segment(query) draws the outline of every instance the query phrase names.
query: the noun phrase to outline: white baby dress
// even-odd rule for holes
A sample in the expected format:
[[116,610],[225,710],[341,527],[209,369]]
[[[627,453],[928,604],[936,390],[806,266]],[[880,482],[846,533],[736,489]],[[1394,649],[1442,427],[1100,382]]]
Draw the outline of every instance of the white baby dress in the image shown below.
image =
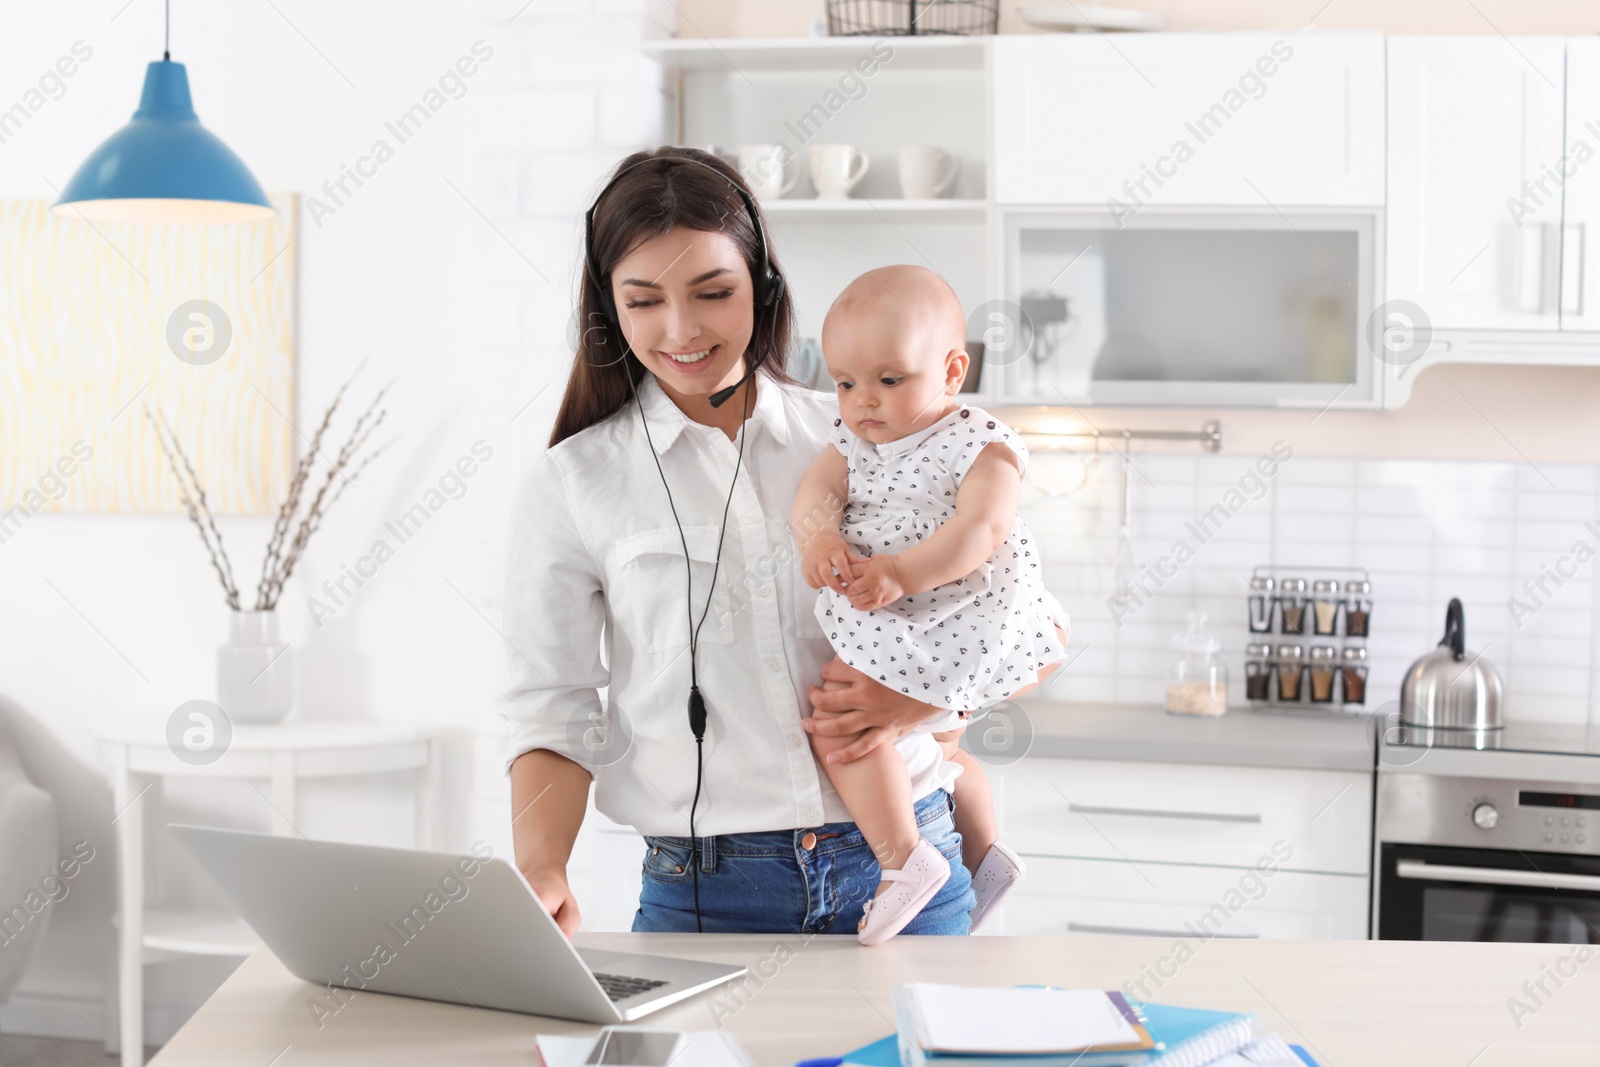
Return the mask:
[[[1037,542],[1019,515],[1008,538],[990,559],[964,578],[867,612],[853,607],[845,595],[822,588],[814,611],[841,660],[886,685],[926,703],[957,710],[974,709],[1006,699],[1035,680],[1039,670],[1066,658],[1051,611],[1055,600],[1044,590]],[[898,440],[876,445],[858,438],[836,418],[834,444],[848,461],[848,499],[841,528],[842,537],[859,556],[901,552],[918,544],[956,514],[956,493],[966,473],[986,445],[999,441],[1014,450],[1025,475],[1029,456],[1020,435],[978,407],[964,405],[926,428]]]

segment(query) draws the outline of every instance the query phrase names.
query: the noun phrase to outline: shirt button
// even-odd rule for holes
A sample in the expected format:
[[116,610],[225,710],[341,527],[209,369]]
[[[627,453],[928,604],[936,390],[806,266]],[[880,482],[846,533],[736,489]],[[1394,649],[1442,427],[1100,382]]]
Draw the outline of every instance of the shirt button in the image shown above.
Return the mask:
[[770,659],[768,662],[769,668],[776,673],[781,673],[783,666],[781,661],[777,659]]
[[802,738],[798,735],[794,735],[789,738],[789,743],[791,747],[798,748],[802,746]]
[[815,822],[820,820],[820,813],[817,809],[812,809],[806,813],[808,820]]

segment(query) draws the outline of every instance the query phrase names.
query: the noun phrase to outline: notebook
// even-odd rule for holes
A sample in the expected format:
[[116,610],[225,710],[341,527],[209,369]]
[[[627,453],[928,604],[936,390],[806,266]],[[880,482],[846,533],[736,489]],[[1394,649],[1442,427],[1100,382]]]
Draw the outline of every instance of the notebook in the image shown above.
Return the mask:
[[[1276,1034],[1258,1040],[1240,1051],[1226,1056],[1206,1067],[1319,1067],[1318,1063],[1302,1046],[1285,1044]],[[902,1067],[898,1038],[894,1034],[844,1055],[844,1067]],[[1291,1059],[1284,1056],[1282,1049],[1287,1049]]]
[[1165,1048],[1161,1053],[1146,1060],[1150,1067],[1209,1067],[1213,1062],[1249,1046],[1261,1035],[1258,1021],[1253,1016],[1231,1013],[1136,1002],[1133,1007],[1144,1016],[1149,1031]]
[[[1099,1057],[1099,1053],[1147,1052],[1157,1046],[1136,1012],[1120,993],[1095,990],[1070,990],[1048,987],[971,987],[912,982],[895,987],[893,996],[897,1029],[913,1059],[934,1060],[958,1056],[964,1065],[994,1058],[1028,1056],[1030,1064],[1046,1067],[1054,1055],[1083,1065],[1113,1062]],[[1126,1056],[1117,1056],[1115,1062],[1130,1062]]]

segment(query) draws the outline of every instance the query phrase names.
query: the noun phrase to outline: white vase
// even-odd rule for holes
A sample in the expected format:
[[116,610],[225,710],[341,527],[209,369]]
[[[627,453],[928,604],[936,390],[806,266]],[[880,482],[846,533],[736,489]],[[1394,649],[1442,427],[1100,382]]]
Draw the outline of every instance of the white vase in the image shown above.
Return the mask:
[[278,639],[277,617],[274,611],[237,611],[230,615],[230,641],[217,648],[217,702],[233,723],[278,722],[288,715],[293,701],[293,674],[289,646]]

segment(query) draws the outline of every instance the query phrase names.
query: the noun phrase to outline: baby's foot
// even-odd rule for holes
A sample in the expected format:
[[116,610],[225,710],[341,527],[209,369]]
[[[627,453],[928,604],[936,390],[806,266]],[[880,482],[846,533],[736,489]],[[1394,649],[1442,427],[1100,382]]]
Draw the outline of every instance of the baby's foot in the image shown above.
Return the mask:
[[970,914],[970,928],[974,933],[987,916],[1000,905],[1015,886],[1026,875],[1026,867],[1021,858],[1001,843],[997,842],[991,846],[971,880],[976,902]]
[[951,871],[949,863],[938,850],[924,839],[919,839],[901,870],[886,869],[881,870],[881,878],[888,887],[880,886],[881,892],[864,906],[862,919],[858,925],[858,941],[864,945],[875,945],[888,940],[900,932],[933,898],[949,878]]

